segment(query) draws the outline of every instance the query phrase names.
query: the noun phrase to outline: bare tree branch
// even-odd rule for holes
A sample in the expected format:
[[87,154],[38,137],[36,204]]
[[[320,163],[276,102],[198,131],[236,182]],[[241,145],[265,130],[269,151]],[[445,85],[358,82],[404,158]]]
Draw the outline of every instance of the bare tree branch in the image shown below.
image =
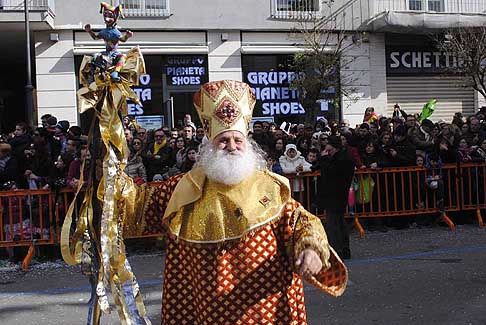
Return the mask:
[[[302,36],[304,51],[294,54],[292,68],[296,73],[296,77],[291,83],[291,87],[297,90],[300,102],[306,111],[306,121],[313,122],[319,112],[317,105],[318,100],[330,100],[338,110],[341,106],[341,98],[345,97],[353,102],[357,100],[355,93],[356,89],[352,86],[359,77],[352,73],[341,74],[340,71],[345,71],[357,58],[347,54],[355,44],[351,41],[343,28],[344,16],[340,21],[339,16],[332,17],[324,15],[323,17],[313,17],[305,21],[301,21],[293,30],[293,34]],[[328,12],[332,13],[331,2],[323,2],[323,6],[328,6]]]
[[458,61],[458,65],[446,65],[444,73],[458,75],[463,77],[463,86],[470,87],[476,90],[486,99],[486,26],[480,27],[475,27],[455,28],[447,31],[444,36],[437,39],[438,47],[442,52],[457,56]]

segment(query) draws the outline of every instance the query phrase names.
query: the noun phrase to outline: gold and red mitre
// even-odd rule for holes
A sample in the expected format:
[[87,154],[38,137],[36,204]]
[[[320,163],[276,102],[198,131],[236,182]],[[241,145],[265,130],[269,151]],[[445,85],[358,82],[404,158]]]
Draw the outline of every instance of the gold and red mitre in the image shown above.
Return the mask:
[[253,109],[256,101],[254,93],[248,84],[239,81],[227,80],[207,82],[194,94],[193,101],[201,121],[202,125],[207,137],[211,140],[221,133],[227,131],[238,131],[247,136],[250,129],[250,125]]

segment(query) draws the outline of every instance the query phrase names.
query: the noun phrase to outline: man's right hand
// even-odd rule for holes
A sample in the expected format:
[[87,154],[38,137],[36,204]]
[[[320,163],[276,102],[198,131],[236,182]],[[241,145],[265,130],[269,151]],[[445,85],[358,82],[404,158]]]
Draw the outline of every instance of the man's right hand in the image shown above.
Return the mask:
[[91,32],[92,31],[91,26],[90,24],[86,24],[84,27],[84,30],[87,32]]

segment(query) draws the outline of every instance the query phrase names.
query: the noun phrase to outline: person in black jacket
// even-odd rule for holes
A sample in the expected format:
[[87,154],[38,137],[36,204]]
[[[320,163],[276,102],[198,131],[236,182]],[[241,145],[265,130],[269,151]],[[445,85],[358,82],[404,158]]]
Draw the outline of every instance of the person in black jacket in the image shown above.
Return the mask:
[[9,182],[16,183],[19,178],[19,170],[18,163],[15,157],[11,156],[11,146],[6,143],[0,143],[0,188],[1,190],[5,189],[4,184]]
[[28,125],[22,121],[17,124],[14,132],[10,134],[8,142],[11,146],[11,155],[17,159],[18,161],[22,158],[25,147],[26,148],[29,146],[32,140],[31,136],[28,131]]
[[399,167],[414,166],[416,154],[415,147],[407,138],[407,133],[406,129],[404,125],[400,125],[395,128],[393,133],[394,141],[389,147],[384,149],[388,163],[389,167]]
[[343,147],[340,137],[331,135],[319,161],[319,167],[321,174],[320,181],[318,185],[318,189],[316,202],[319,208],[326,211],[326,221],[325,226],[330,245],[335,249],[342,258],[346,259],[350,258],[351,254],[349,244],[349,235],[345,224],[344,215],[348,197],[349,190],[354,173],[354,163],[352,158]]
[[155,141],[147,145],[145,154],[144,155],[144,165],[146,166],[148,179],[150,182],[155,174],[163,174],[167,172],[171,166],[175,165],[175,155],[172,154],[172,148],[169,146],[167,138],[162,128],[155,130]]

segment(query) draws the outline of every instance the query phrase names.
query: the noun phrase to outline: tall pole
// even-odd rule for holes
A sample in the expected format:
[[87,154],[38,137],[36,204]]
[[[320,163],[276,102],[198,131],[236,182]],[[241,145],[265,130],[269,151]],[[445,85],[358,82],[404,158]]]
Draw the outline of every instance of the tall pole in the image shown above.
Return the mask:
[[34,108],[33,101],[33,89],[31,77],[31,55],[30,36],[29,13],[28,4],[28,0],[24,0],[25,27],[26,40],[26,44],[27,76],[25,89],[26,111],[27,123],[29,126],[33,126],[33,113]]

